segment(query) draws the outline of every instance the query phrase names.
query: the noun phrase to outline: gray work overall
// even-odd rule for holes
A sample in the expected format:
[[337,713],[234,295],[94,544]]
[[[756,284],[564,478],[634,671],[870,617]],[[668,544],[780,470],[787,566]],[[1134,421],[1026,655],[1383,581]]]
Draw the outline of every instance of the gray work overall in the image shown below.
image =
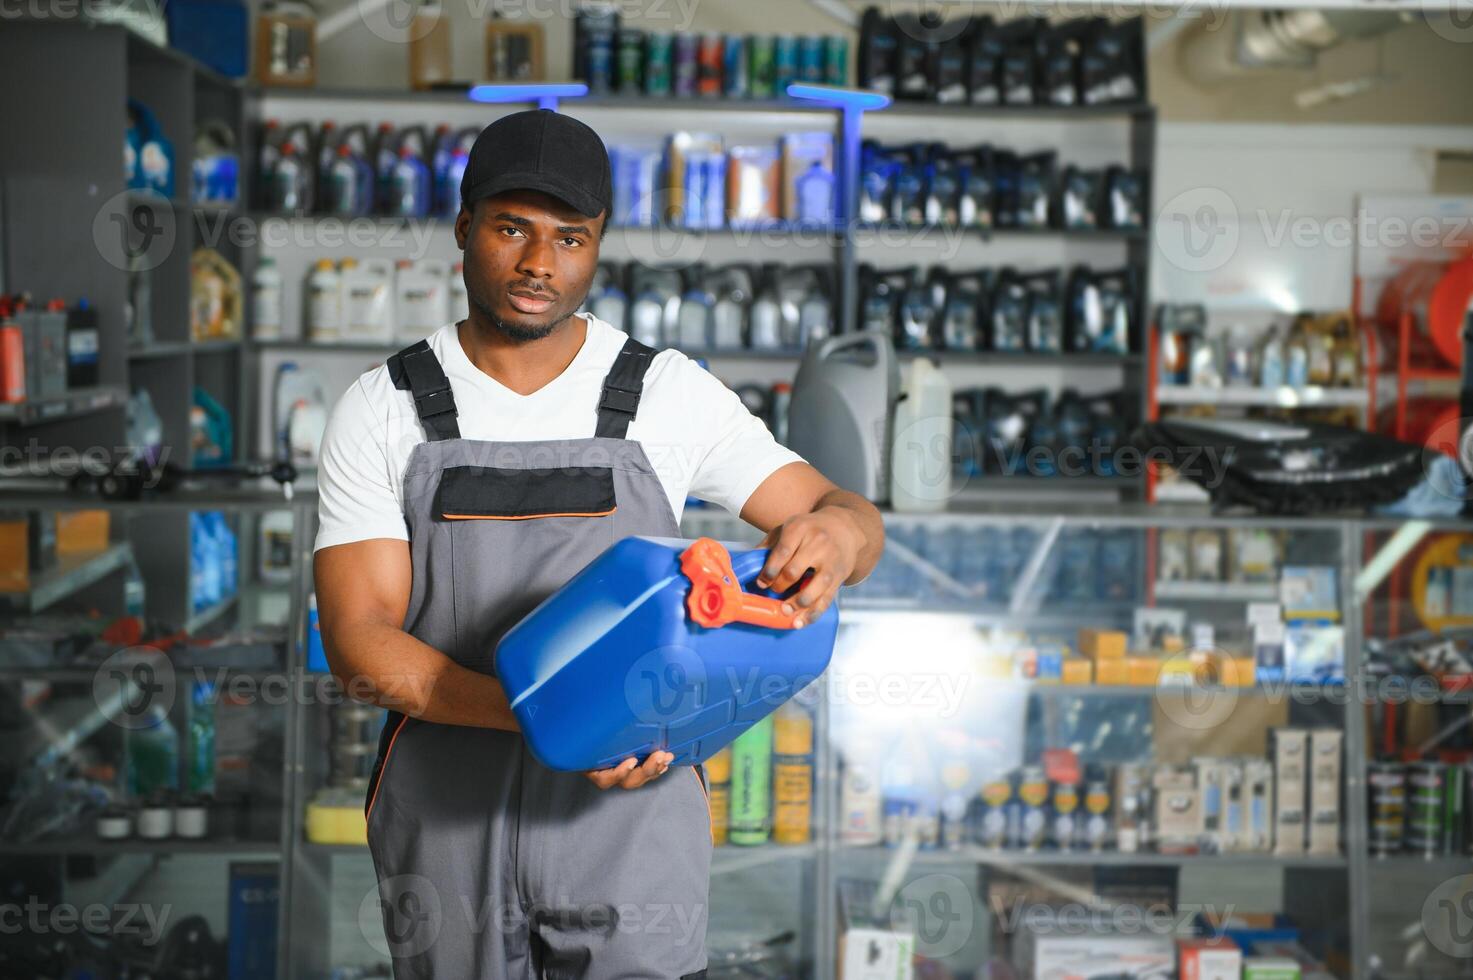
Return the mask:
[[[680,767],[636,790],[600,790],[582,774],[550,771],[533,758],[519,733],[432,723],[390,712],[365,802],[369,840],[396,980],[521,980],[525,978],[609,980],[704,978],[711,840],[708,803],[700,770]],[[411,391],[427,440],[413,447],[402,487],[414,576],[404,630],[469,669],[495,676],[494,647],[508,629],[614,542],[628,535],[680,536],[664,490],[639,443],[625,438],[653,350],[629,339],[605,380],[593,438],[502,443],[461,439],[449,380],[425,341],[389,359],[395,386]]]

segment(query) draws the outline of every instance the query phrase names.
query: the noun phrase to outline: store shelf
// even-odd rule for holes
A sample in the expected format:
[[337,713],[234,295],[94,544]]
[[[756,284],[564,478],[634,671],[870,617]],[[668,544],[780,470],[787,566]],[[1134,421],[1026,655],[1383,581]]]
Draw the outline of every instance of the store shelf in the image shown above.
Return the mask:
[[227,597],[216,603],[192,614],[186,621],[184,625],[184,632],[191,634],[195,634],[211,624],[234,608],[239,600],[239,593]]
[[[1110,850],[1097,852],[1083,850],[1066,852],[1043,850],[1034,852],[1014,851],[995,851],[974,847],[959,850],[928,850],[916,852],[914,862],[921,867],[940,866],[956,867],[960,863],[979,864],[1002,868],[1010,866],[1028,867],[1041,866],[1210,868],[1241,868],[1316,869],[1335,870],[1348,868],[1348,862],[1344,855],[1277,855],[1269,853],[1189,854],[1177,855],[1148,852],[1125,853]],[[836,853],[844,860],[889,860],[898,853],[895,849],[883,847],[840,847]]]
[[29,425],[72,418],[121,406],[126,403],[127,393],[121,388],[110,386],[100,386],[72,390],[60,395],[28,399],[22,402],[0,403],[0,423],[13,422],[20,425]]
[[1171,599],[1183,601],[1265,602],[1277,601],[1279,597],[1278,583],[1272,582],[1212,582],[1174,580],[1170,581],[1157,581],[1153,591],[1156,599]]
[[65,556],[59,560],[57,566],[37,575],[29,589],[24,591],[0,592],[0,603],[23,613],[34,614],[84,588],[93,584],[127,564],[132,554],[130,544],[123,543],[114,545],[98,553],[75,556]]
[[127,191],[129,205],[138,205],[154,207],[167,207],[177,209],[187,206],[187,202],[175,196],[167,196],[155,190],[134,188]]
[[1362,389],[1347,389],[1312,386],[1297,388],[1286,386],[1275,388],[1231,387],[1210,387],[1175,385],[1160,385],[1155,394],[1160,405],[1211,405],[1253,407],[1362,407],[1367,404],[1368,392]]
[[715,876],[741,872],[779,862],[812,859],[818,851],[814,843],[788,845],[768,843],[757,846],[741,846],[729,844],[713,847],[710,873]]
[[1423,869],[1430,875],[1451,876],[1473,872],[1473,856],[1465,855],[1440,855],[1394,854],[1392,855],[1369,855],[1367,862],[1368,868],[1373,871],[1380,869],[1414,870]]
[[854,230],[859,234],[855,244],[862,246],[868,244],[863,235],[883,232],[945,235],[956,234],[979,236],[985,240],[996,238],[1007,239],[1027,239],[1050,238],[1087,241],[1145,241],[1149,235],[1145,229],[1021,228],[990,228],[947,226],[907,225],[895,223],[859,223]]
[[144,840],[135,837],[117,841],[101,840],[89,834],[28,842],[0,842],[0,854],[21,855],[58,855],[81,854],[103,855],[126,854],[247,854],[259,857],[280,857],[280,841],[214,839],[208,838],[200,840],[169,838],[158,840]]
[[190,354],[203,354],[226,353],[240,349],[241,341],[237,339],[220,339],[222,340],[157,342],[142,346],[133,346],[129,348],[128,355],[130,360],[136,361],[165,358]]
[[[0,491],[0,509],[17,510],[49,509],[54,510],[106,509],[112,511],[142,512],[172,510],[220,510],[251,511],[294,510],[303,505],[316,510],[316,487],[306,480],[299,480],[290,499],[286,498],[282,489],[269,479],[244,480],[235,486],[224,486],[219,479],[186,484],[167,491],[153,491],[136,500],[108,500],[89,493],[61,491],[56,480],[8,480]],[[0,592],[0,606],[4,595]]]

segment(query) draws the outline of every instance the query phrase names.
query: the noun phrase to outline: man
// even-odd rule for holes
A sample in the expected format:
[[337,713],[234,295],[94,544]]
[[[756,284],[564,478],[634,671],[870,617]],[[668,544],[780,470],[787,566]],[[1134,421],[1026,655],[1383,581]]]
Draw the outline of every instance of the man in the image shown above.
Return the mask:
[[322,637],[336,676],[373,689],[372,700],[390,709],[365,806],[396,978],[702,978],[710,851],[708,804],[699,770],[663,778],[674,755],[661,750],[601,772],[551,772],[529,755],[494,670],[493,649],[504,632],[616,540],[628,535],[679,536],[678,518],[688,493],[712,500],[766,532],[771,554],[758,582],[783,592],[813,574],[787,605],[805,622],[820,617],[841,584],[862,580],[878,561],[884,531],[873,505],[838,488],[774,439],[731,391],[679,352],[650,350],[604,322],[576,314],[590,287],[612,201],[610,164],[602,141],[588,126],[550,111],[507,115],[481,132],[468,159],[456,229],[471,313],[359,378],[333,412],[322,449],[315,573]]

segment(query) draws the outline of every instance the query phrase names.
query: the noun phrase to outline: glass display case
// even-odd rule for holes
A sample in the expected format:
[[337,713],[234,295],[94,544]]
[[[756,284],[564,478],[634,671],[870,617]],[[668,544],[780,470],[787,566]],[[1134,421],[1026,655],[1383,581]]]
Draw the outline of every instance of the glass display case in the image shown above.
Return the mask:
[[[0,976],[57,976],[86,967],[108,977],[134,970],[167,977],[191,967],[216,977],[253,962],[274,968],[280,860],[287,832],[287,734],[292,713],[286,673],[302,617],[305,592],[291,532],[316,500],[285,501],[279,493],[179,493],[137,501],[112,501],[56,494],[0,495],[0,524],[9,541],[27,541],[19,554],[7,548],[0,597],[0,744],[0,877],[9,901],[23,895],[39,916],[0,941]],[[70,914],[84,926],[67,930],[58,925]]]
[[1378,977],[1452,978],[1473,976],[1473,809],[1469,779],[1473,774],[1473,683],[1473,536],[1467,523],[1413,521],[1366,524],[1359,532],[1360,570],[1355,584],[1365,645],[1364,668],[1359,680],[1366,728],[1366,815],[1364,915],[1369,927],[1366,941],[1369,970]]

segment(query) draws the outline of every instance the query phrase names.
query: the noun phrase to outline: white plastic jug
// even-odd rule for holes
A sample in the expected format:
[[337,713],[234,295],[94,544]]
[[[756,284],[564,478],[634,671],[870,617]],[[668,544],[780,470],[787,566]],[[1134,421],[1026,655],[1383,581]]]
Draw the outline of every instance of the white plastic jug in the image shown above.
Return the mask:
[[953,420],[951,386],[938,366],[928,359],[918,358],[911,364],[895,413],[891,466],[890,499],[894,511],[930,512],[943,510],[952,495]]

